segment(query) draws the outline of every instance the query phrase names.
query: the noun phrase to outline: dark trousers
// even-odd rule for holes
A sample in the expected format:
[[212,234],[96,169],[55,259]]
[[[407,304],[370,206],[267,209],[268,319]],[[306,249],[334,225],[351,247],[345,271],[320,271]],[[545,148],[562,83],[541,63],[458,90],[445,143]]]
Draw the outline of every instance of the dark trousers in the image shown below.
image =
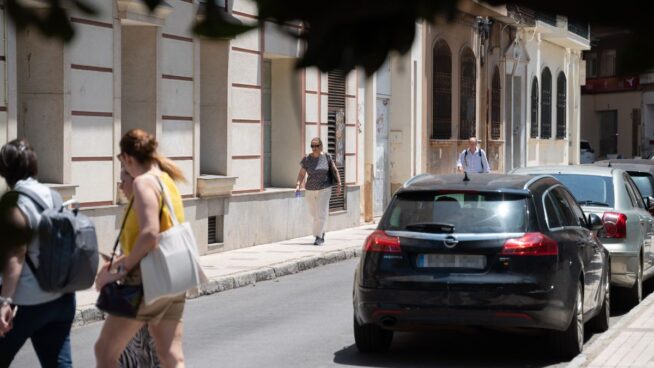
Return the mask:
[[13,321],[13,329],[0,339],[0,368],[9,367],[15,356],[28,339],[32,340],[33,346],[42,367],[51,368],[72,367],[72,359],[70,341],[70,332],[75,313],[75,294],[71,293],[53,301],[33,306],[19,306],[16,317]]

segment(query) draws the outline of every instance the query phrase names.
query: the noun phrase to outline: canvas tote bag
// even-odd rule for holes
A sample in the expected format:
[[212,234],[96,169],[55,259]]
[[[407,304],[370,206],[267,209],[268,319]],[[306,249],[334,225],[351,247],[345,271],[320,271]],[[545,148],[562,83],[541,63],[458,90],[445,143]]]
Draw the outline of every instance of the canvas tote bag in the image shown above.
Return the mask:
[[207,282],[207,278],[199,262],[195,238],[189,222],[179,223],[174,210],[167,188],[158,176],[156,178],[161,188],[162,199],[169,212],[173,226],[167,230],[160,233],[158,245],[143,258],[140,263],[143,285],[145,304],[151,304],[160,298],[172,296],[200,286],[202,284]]

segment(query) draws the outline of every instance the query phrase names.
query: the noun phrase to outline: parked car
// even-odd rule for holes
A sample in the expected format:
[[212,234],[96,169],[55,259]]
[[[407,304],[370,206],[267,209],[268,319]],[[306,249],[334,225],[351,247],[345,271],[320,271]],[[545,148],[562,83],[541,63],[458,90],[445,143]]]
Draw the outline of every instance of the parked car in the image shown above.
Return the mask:
[[654,160],[640,159],[625,159],[621,160],[605,160],[594,162],[600,166],[610,166],[626,170],[637,187],[645,203],[645,205],[649,212],[654,215]]
[[654,270],[652,260],[652,240],[654,236],[654,219],[648,211],[637,187],[627,172],[617,167],[603,167],[596,165],[572,165],[568,166],[548,166],[514,169],[513,174],[551,174],[568,188],[586,213],[601,216],[604,223],[604,229],[598,234],[611,256],[611,284],[619,288],[620,299],[629,305],[637,305],[642,299],[642,288],[643,280],[650,277]]
[[587,163],[593,163],[595,160],[595,154],[588,141],[584,139],[580,140],[580,163],[584,164]]
[[475,175],[464,181],[464,175],[450,175],[438,176],[425,174],[411,179],[395,193],[376,230],[367,238],[355,276],[353,298],[355,343],[360,352],[388,351],[395,331],[415,331],[442,325],[461,325],[547,329],[551,334],[553,347],[564,357],[569,358],[578,354],[583,348],[584,323],[592,320],[592,328],[602,331],[607,330],[610,309],[609,294],[609,254],[592,231],[602,228],[601,219],[593,213],[586,217],[567,189],[552,176],[531,177],[493,174]]

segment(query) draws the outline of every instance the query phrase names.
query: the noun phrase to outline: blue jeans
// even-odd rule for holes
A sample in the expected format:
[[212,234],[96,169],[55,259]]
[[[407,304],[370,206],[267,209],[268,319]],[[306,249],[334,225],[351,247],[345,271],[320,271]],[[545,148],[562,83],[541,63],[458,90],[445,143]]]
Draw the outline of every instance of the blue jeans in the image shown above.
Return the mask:
[[74,318],[76,305],[75,293],[67,294],[53,301],[33,306],[19,306],[17,314],[13,322],[13,328],[4,338],[0,338],[0,368],[9,367],[15,356],[27,340],[31,339],[35,351],[42,367],[48,368],[53,367],[57,368],[72,367],[72,360],[70,340],[70,332]]

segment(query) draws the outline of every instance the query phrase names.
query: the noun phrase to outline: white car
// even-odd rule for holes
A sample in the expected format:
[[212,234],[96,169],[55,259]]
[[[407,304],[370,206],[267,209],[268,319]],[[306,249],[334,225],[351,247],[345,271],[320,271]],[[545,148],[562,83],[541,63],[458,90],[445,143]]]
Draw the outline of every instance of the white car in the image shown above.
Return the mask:
[[580,162],[581,164],[592,163],[595,161],[595,155],[594,151],[587,140],[580,140]]

